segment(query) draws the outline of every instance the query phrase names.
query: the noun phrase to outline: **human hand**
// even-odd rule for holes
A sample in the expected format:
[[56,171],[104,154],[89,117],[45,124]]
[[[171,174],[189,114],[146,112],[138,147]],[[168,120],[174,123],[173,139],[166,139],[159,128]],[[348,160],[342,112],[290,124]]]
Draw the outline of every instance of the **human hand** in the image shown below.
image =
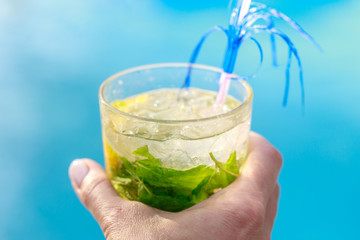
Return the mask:
[[69,174],[73,188],[82,203],[92,214],[99,224],[106,238],[111,240],[118,239],[209,239],[242,239],[261,240],[270,239],[273,226],[277,211],[279,195],[279,185],[277,181],[282,164],[282,158],[280,154],[269,142],[259,135],[252,132],[250,138],[248,157],[242,173],[232,184],[213,195],[208,199],[188,209],[175,213],[155,209],[139,202],[126,200],[120,197],[114,189],[101,166],[93,160],[87,159],[76,160],[69,166]]

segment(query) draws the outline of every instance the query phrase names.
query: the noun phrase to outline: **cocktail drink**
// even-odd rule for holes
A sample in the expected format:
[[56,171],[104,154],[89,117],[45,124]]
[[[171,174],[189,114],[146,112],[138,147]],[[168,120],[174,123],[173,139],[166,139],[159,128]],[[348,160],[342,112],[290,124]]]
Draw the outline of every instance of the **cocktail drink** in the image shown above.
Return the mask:
[[[284,99],[283,103],[284,107],[287,102],[291,61],[292,55],[297,59],[303,102],[304,96],[302,66],[298,52],[290,38],[274,25],[274,19],[283,20],[307,39],[318,46],[311,36],[307,33],[293,20],[277,10],[260,3],[251,3],[251,0],[232,1],[233,6],[228,27],[215,26],[204,34],[194,49],[190,59],[190,64],[164,64],[144,66],[124,71],[111,77],[103,83],[100,89],[100,102],[106,169],[114,187],[119,194],[126,199],[140,201],[156,208],[171,211],[179,211],[189,207],[207,198],[217,191],[227,186],[240,174],[247,155],[248,136],[250,128],[252,101],[252,89],[243,79],[249,80],[257,74],[240,78],[233,74],[238,51],[244,40],[248,39],[255,43],[260,53],[260,67],[263,61],[263,52],[260,43],[253,37],[260,33],[270,34],[274,65],[277,66],[275,40],[275,36],[283,40],[289,48]],[[223,32],[228,39],[222,69],[194,64],[205,39],[212,33],[218,31]]]
[[252,101],[252,91],[247,82],[241,80],[235,75],[231,75],[231,88],[223,104],[217,104],[215,100],[222,70],[216,68],[200,65],[193,65],[191,75],[192,83],[190,87],[181,88],[188,73],[189,64],[156,64],[130,69],[119,73],[106,80],[102,85],[99,92],[105,160],[106,171],[114,187],[119,194],[126,199],[140,201],[151,206],[168,211],[179,211],[187,208],[207,198],[217,191],[227,186],[240,174],[247,155],[248,136],[250,128]]

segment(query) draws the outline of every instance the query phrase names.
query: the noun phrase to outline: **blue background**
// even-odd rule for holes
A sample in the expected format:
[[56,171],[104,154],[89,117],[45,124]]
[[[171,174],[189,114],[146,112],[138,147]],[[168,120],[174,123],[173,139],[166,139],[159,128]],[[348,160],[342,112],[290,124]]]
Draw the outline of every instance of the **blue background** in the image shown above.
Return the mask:
[[[150,63],[188,61],[191,51],[202,34],[213,25],[220,24],[226,26],[229,14],[227,1],[154,0],[140,1],[127,0],[117,1],[106,0],[100,1],[89,0],[63,1],[0,0],[0,239],[103,239],[102,233],[96,222],[80,203],[73,192],[67,176],[67,167],[74,158],[87,157],[103,162],[97,91],[102,81],[114,73],[127,68]],[[296,63],[292,69],[289,105],[282,108],[286,51],[285,45],[278,41],[280,67],[276,68],[271,67],[268,36],[259,36],[266,54],[264,66],[256,79],[250,81],[255,93],[252,128],[266,137],[283,153],[284,165],[280,178],[282,190],[278,216],[273,233],[273,239],[360,239],[359,223],[360,143],[360,46],[360,0],[306,0],[299,1],[271,0],[262,2],[274,7],[296,19],[323,46],[323,54],[284,24],[279,25],[292,37],[300,52],[304,66],[305,76],[306,101],[304,115],[300,99],[300,91]],[[206,43],[199,59],[200,63],[220,66],[225,45],[225,38],[220,34],[216,34]],[[258,54],[252,43],[244,43],[240,51],[236,73],[241,74],[251,74],[256,68]]]

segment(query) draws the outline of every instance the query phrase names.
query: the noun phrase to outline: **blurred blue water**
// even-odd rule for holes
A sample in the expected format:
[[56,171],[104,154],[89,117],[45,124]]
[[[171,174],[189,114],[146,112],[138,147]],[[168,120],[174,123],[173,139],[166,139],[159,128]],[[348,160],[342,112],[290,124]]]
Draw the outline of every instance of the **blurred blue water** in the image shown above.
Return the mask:
[[[102,234],[97,224],[79,202],[72,190],[67,175],[67,168],[72,159],[86,156],[102,162],[102,148],[97,98],[98,87],[103,80],[114,73],[129,67],[158,62],[187,62],[193,47],[203,32],[217,24],[226,24],[228,19],[227,3],[219,0],[206,2],[158,0],[139,1],[62,1],[0,0],[0,167],[0,239],[102,239]],[[273,0],[264,2],[294,16],[322,45],[325,53],[320,53],[312,46],[289,29],[300,51],[305,71],[306,104],[304,115],[301,108],[297,69],[293,68],[289,104],[287,108],[281,107],[284,84],[284,66],[286,50],[279,42],[280,60],[283,64],[277,69],[271,68],[268,57],[258,78],[251,82],[255,93],[253,116],[253,129],[267,137],[282,153],[285,160],[280,179],[282,190],[279,212],[273,235],[273,239],[360,239],[360,234],[357,228],[360,209],[358,205],[360,194],[359,188],[360,130],[360,94],[360,74],[358,68],[360,64],[360,34],[356,30],[360,22],[360,2],[355,0],[339,1],[332,0],[298,1]],[[220,66],[226,39],[215,34],[204,47],[198,62]],[[246,74],[251,72],[257,62],[254,45],[248,44],[241,49],[237,72]],[[268,54],[268,42],[260,37]]]

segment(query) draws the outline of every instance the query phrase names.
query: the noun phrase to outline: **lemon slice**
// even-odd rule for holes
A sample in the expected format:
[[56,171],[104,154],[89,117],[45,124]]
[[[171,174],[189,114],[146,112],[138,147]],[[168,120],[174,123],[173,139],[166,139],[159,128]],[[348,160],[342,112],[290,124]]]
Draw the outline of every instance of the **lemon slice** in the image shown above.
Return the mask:
[[103,143],[105,159],[105,165],[107,169],[106,169],[108,174],[112,173],[111,172],[110,170],[114,170],[118,168],[119,168],[119,163],[120,157],[111,147],[107,142],[105,138],[103,138]]
[[148,94],[139,94],[141,95],[134,96],[127,99],[121,100],[116,100],[111,103],[111,106],[121,111],[128,113],[130,113],[135,109],[139,108],[140,105],[148,100]]

